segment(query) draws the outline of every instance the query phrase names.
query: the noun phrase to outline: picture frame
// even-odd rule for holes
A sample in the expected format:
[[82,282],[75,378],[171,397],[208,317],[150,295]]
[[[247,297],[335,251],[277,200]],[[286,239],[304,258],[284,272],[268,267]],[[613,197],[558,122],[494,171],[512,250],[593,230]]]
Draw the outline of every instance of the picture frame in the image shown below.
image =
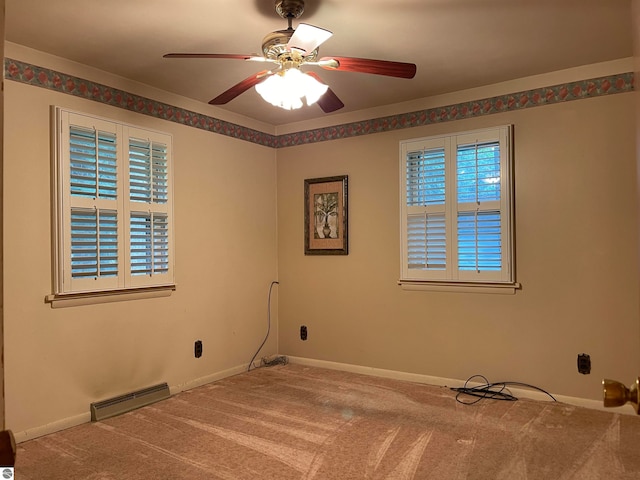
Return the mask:
[[304,255],[348,255],[348,175],[337,176],[309,179],[304,179]]

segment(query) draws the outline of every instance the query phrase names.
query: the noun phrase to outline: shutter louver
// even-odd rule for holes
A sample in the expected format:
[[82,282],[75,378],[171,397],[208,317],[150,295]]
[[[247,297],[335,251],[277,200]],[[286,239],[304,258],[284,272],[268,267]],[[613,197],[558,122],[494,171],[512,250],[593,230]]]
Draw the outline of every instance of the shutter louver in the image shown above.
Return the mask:
[[409,215],[407,219],[407,263],[409,269],[423,269],[442,270],[446,269],[446,239],[445,214],[420,214],[418,215]]
[[500,271],[502,267],[501,222],[500,212],[466,212],[458,214],[458,266],[460,270],[481,272],[486,271]]
[[106,210],[71,208],[71,278],[102,277],[115,277],[118,273],[117,212]]
[[500,201],[500,153],[499,142],[489,142],[480,144],[462,145],[457,147],[457,181],[458,203],[468,202],[479,203],[486,201]]
[[163,273],[167,273],[169,269],[169,237],[168,232],[169,228],[168,223],[168,216],[161,214],[154,214],[153,219],[153,268],[155,274]]
[[154,141],[152,150],[153,186],[153,198],[155,203],[164,204],[168,202],[168,166],[167,145],[155,142]]
[[114,134],[71,125],[69,137],[70,159],[70,166],[69,170],[71,195],[85,197],[115,200],[117,196],[116,138]]
[[152,198],[151,185],[151,145],[149,141],[130,138],[129,141],[129,176],[130,198],[133,201],[150,203]]
[[165,204],[168,198],[168,178],[167,145],[140,139],[130,138],[129,143],[129,169],[130,201]]
[[444,204],[445,200],[445,155],[444,148],[436,148],[423,151],[411,152],[407,153],[406,166],[406,190],[407,206],[422,206],[438,204]]
[[131,275],[150,275],[152,272],[152,239],[151,214],[131,214],[130,239]]
[[167,215],[154,213],[132,213],[130,227],[131,251],[131,275],[150,275],[169,272],[169,249],[168,220]]

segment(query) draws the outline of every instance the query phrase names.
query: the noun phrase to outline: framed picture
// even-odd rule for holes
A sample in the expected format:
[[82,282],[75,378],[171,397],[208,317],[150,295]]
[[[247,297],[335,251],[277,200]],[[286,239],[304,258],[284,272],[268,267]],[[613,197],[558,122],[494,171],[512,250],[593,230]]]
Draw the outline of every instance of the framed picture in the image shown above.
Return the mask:
[[311,179],[304,179],[304,221],[305,255],[348,255],[348,175]]

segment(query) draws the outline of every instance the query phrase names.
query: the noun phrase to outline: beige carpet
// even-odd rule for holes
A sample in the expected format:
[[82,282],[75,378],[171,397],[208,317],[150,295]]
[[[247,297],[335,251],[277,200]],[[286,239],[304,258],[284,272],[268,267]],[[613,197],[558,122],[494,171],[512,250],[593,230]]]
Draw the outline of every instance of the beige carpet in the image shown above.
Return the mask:
[[16,480],[80,479],[93,480],[138,479],[240,480],[335,479],[484,479],[499,480],[640,479],[640,417],[596,411],[553,402],[484,400],[473,406],[459,404],[449,389],[294,365],[259,369],[173,396],[168,400],[101,422],[83,425],[17,445]]

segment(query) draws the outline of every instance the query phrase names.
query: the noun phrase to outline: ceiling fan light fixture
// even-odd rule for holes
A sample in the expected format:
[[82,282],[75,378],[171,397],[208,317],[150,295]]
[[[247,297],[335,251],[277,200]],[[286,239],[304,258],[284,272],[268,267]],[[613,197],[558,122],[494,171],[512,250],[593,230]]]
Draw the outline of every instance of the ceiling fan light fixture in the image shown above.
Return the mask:
[[290,68],[269,77],[264,81],[255,86],[256,90],[264,100],[273,105],[288,110],[297,109],[303,106],[303,97],[307,105],[311,105],[317,102],[320,98],[327,90],[328,86],[318,81],[309,75],[303,73],[297,68]]

